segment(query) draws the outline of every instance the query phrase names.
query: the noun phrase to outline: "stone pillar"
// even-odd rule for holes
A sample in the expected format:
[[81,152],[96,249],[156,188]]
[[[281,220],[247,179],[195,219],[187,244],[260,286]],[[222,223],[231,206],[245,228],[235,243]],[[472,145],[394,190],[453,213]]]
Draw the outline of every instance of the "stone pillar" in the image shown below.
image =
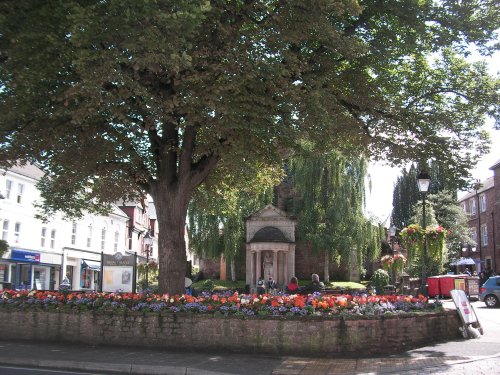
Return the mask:
[[262,271],[261,256],[261,252],[259,249],[256,254],[256,274],[255,283],[261,276],[262,278]]
[[284,276],[283,285],[285,285],[285,287],[288,283],[290,278],[288,274],[288,252],[283,252],[283,278]]
[[249,280],[250,285],[250,289],[254,288],[256,284],[255,275],[255,252],[253,251],[249,253],[251,258],[250,263],[250,282]]
[[278,281],[278,252],[275,250],[273,250],[273,278],[274,278],[277,283]]

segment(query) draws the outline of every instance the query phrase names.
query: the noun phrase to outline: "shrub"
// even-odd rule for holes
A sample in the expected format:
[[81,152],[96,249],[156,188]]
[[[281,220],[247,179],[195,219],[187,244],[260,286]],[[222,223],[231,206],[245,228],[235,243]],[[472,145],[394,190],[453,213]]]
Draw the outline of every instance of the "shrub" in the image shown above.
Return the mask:
[[371,278],[371,285],[375,287],[377,292],[381,294],[383,292],[384,286],[388,285],[390,278],[388,272],[382,269],[377,269],[374,273]]
[[214,280],[208,279],[207,280],[203,282],[203,289],[208,290],[213,290],[215,286]]

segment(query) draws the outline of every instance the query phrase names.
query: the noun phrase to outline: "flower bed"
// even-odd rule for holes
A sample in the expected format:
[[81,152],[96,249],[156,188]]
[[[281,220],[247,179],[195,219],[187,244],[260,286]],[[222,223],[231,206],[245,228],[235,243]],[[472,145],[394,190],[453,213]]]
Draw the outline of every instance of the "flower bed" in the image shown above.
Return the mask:
[[26,340],[32,342],[65,342],[74,344],[136,346],[172,349],[249,352],[283,355],[317,356],[322,355],[374,355],[392,353],[436,342],[460,337],[460,321],[455,311],[443,310],[442,305],[430,303],[425,297],[314,294],[308,295],[253,295],[233,293],[208,293],[195,297],[187,295],[178,296],[122,293],[94,293],[34,291],[9,291],[0,294],[0,331],[4,340]]
[[172,313],[179,313],[186,312],[190,313],[243,316],[316,316],[327,317],[350,316],[373,316],[389,314],[404,314],[409,312],[428,311],[434,311],[442,309],[441,304],[431,303],[423,296],[416,297],[401,295],[375,296],[363,294],[359,295],[333,295],[317,293],[306,295],[272,295],[240,294],[236,292],[214,293],[203,293],[199,296],[181,295],[162,295],[146,293],[137,294],[129,293],[96,293],[40,291],[24,291],[6,290],[1,293],[0,304],[0,309],[10,309],[23,310],[27,309],[44,310],[79,311],[124,311]]

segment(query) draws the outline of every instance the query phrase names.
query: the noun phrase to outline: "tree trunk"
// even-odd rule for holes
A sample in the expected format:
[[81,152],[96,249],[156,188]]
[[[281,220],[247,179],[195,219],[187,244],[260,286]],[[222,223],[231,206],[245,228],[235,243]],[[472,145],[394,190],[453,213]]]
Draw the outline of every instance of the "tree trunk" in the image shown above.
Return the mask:
[[325,284],[330,282],[329,269],[329,253],[327,252],[325,252],[324,261],[324,282]]
[[153,196],[157,217],[159,235],[158,240],[158,248],[159,268],[158,285],[160,294],[181,294],[185,293],[185,281],[187,258],[186,253],[185,230],[187,210],[187,204],[190,194],[186,189],[178,189],[177,192],[171,190],[166,187],[156,186],[151,195]]
[[236,282],[236,269],[235,260],[231,258],[230,263],[231,277],[231,281]]

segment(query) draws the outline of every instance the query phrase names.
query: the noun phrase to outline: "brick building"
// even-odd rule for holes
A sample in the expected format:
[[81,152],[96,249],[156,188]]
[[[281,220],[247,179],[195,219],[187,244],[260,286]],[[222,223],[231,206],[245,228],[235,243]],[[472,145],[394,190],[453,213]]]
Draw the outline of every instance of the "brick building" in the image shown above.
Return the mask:
[[459,203],[462,208],[469,218],[468,224],[471,231],[472,239],[476,242],[476,246],[466,246],[462,247],[462,256],[466,257],[470,257],[478,261],[478,270],[487,269],[491,269],[495,272],[500,272],[500,159],[490,168],[494,173],[494,175],[480,182],[475,190],[471,191],[459,199]]

